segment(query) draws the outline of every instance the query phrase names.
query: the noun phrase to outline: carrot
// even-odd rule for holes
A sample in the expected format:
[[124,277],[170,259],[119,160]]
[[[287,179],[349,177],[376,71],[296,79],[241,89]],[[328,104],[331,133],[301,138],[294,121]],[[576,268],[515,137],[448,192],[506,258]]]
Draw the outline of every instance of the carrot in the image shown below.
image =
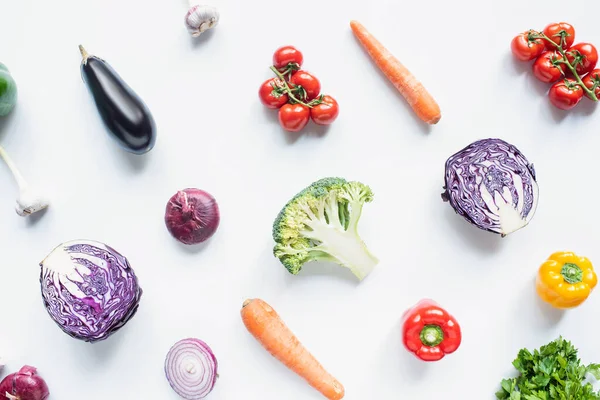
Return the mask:
[[354,34],[364,48],[377,66],[396,88],[406,100],[420,119],[429,124],[436,124],[441,118],[441,114],[439,106],[430,94],[408,69],[402,64],[374,37],[369,33],[363,25],[356,21],[351,21],[350,25]]
[[343,399],[345,391],[343,386],[331,375],[325,369],[316,359],[301,343],[281,319],[274,309],[261,299],[251,299],[244,301],[241,312],[242,320],[248,330],[269,353],[306,381],[314,388],[320,392],[327,398],[331,400]]

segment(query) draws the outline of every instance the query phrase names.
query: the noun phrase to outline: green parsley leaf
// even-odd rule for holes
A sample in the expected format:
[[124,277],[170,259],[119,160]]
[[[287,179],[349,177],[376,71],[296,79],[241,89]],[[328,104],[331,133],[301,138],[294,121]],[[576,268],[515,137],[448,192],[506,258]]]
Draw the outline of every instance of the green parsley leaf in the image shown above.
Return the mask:
[[521,373],[517,378],[503,379],[501,383],[501,389],[496,394],[496,398],[502,400],[600,400],[600,392],[595,391],[591,383],[586,381],[586,375],[589,374],[600,380],[600,364],[583,365],[578,357],[578,352],[574,345],[560,336],[558,339],[547,344],[532,352],[527,349],[521,349],[512,364]]

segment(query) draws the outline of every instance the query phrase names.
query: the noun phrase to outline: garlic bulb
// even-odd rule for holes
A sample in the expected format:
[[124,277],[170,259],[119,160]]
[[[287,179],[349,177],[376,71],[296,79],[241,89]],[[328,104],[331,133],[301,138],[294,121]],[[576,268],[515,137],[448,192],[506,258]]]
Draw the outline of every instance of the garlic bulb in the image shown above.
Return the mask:
[[19,195],[16,201],[16,205],[15,209],[18,215],[24,217],[47,208],[49,205],[49,201],[35,191],[31,189],[20,172],[16,165],[8,155],[4,148],[0,145],[0,158],[2,158],[12,173],[19,189]]
[[20,190],[19,196],[16,201],[16,205],[15,210],[19,216],[27,216],[44,209],[48,207],[49,203],[47,199],[39,194],[28,187],[25,187]]
[[218,24],[219,20],[219,12],[215,7],[203,5],[193,5],[188,11],[185,17],[185,24],[188,30],[193,37],[197,37],[205,31],[212,28]]

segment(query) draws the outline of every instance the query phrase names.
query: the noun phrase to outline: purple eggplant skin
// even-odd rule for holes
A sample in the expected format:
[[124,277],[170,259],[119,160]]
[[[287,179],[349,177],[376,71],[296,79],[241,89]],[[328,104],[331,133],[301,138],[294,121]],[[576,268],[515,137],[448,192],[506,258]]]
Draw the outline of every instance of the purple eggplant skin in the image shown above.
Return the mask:
[[154,146],[156,139],[156,126],[152,115],[146,105],[107,62],[100,58],[89,54],[80,46],[83,59],[81,65],[82,78],[92,95],[101,118],[115,140],[128,152],[140,155],[149,152]]

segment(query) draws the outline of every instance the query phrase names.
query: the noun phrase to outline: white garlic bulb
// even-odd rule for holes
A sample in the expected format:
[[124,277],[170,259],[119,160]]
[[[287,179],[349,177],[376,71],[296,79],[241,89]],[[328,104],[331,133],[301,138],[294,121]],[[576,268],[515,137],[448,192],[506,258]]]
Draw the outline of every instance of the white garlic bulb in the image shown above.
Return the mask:
[[185,24],[188,30],[193,37],[197,37],[205,31],[214,27],[219,23],[219,12],[215,7],[203,5],[193,5],[188,11],[185,17]]
[[19,196],[16,201],[16,205],[15,209],[18,215],[24,217],[47,208],[49,204],[48,200],[35,191],[31,189],[18,169],[4,148],[0,145],[0,158],[2,158],[12,173],[14,178],[17,183],[19,190]]
[[15,209],[17,214],[20,216],[27,216],[44,209],[48,207],[49,203],[47,199],[36,192],[32,190],[28,187],[25,187],[20,190],[19,196],[16,201],[16,205]]

